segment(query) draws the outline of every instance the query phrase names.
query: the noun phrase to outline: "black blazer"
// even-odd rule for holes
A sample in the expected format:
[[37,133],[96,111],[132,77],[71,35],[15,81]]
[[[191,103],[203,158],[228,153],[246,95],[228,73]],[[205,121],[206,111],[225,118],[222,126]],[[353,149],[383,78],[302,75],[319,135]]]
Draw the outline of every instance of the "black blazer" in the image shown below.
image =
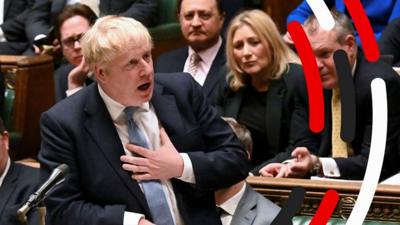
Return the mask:
[[[363,179],[367,164],[370,146],[372,127],[372,102],[370,86],[371,81],[375,78],[380,78],[384,80],[386,84],[388,108],[388,117],[387,138],[385,154],[385,159],[381,176],[381,180],[400,170],[398,163],[400,157],[400,153],[398,149],[398,142],[400,131],[400,104],[398,104],[400,97],[400,78],[390,66],[383,62],[372,63],[365,60],[363,54],[359,51],[357,57],[357,65],[353,79],[355,88],[356,100],[356,131],[354,140],[351,144],[354,151],[354,156],[346,158],[334,158],[340,171],[342,178],[349,179]],[[324,129],[321,133],[317,134],[312,133],[308,128],[308,106],[307,91],[304,86],[299,86],[295,89],[298,90],[292,121],[291,133],[291,144],[286,152],[278,155],[272,160],[264,164],[265,165],[271,162],[281,162],[286,159],[290,158],[291,151],[297,146],[303,146],[308,147],[311,152],[321,157],[331,157],[331,90],[324,90],[325,114],[325,122]],[[263,165],[251,172],[257,173]]]
[[7,41],[0,43],[0,54],[11,54],[18,55],[22,53],[28,46],[27,39],[25,32],[25,24],[28,19],[28,14],[34,2],[33,0],[4,0],[4,21],[0,26],[2,30]]
[[378,43],[380,48],[381,54],[388,54],[393,56],[393,64],[396,66],[400,66],[400,18],[397,18],[389,23],[387,27],[383,30],[381,37]]
[[[282,79],[272,81],[269,87],[265,101],[267,102],[266,107],[266,112],[265,116],[266,128],[268,146],[265,146],[265,151],[269,151],[271,156],[273,156],[285,150],[289,143],[290,122],[294,108],[295,94],[294,92],[295,84],[300,82],[304,84],[303,77],[303,71],[301,65],[295,64],[289,64],[289,67],[287,71],[282,77]],[[219,94],[216,101],[217,103],[217,108],[221,116],[237,118],[239,114],[242,102],[246,100],[243,95],[246,88],[242,88],[238,91],[234,91],[230,89],[227,82],[224,82],[222,86],[220,86]]]
[[[146,26],[153,26],[157,24],[158,20],[158,1],[150,0],[100,0],[100,4],[99,6],[101,15],[110,15],[115,14],[134,18],[142,23]],[[32,10],[29,14],[29,20],[27,21],[26,32],[32,44],[35,36],[41,34],[47,34],[50,27],[55,25],[57,16],[63,9],[66,6],[67,0],[36,0]]]
[[[60,101],[67,97],[66,94],[67,89],[68,91],[68,75],[74,67],[74,66],[68,63],[64,63],[54,72],[55,92],[56,102]],[[87,85],[91,84],[93,81],[92,79],[88,78],[85,83]]]
[[[208,73],[204,84],[202,88],[204,93],[211,104],[215,104],[214,100],[215,100],[218,93],[218,84],[223,81],[224,77],[221,73],[221,71],[225,66],[226,62],[225,49],[225,42],[223,42],[214,60]],[[157,60],[155,64],[155,72],[164,73],[182,72],[184,68],[185,62],[188,56],[188,47],[184,47],[162,54]]]
[[[37,190],[39,181],[39,169],[33,168],[23,165],[12,162],[10,168],[6,175],[2,185],[0,188],[0,225],[13,225],[20,224],[17,215],[17,210],[27,201],[29,196]],[[28,213],[28,225],[39,224],[37,213],[33,212],[34,213]]]
[[[120,156],[124,154],[123,147],[109,113],[100,95],[96,84],[91,84],[87,88],[60,102],[42,115],[41,122],[42,145],[39,155],[39,159],[42,164],[41,170],[46,177],[53,168],[62,163],[68,164],[70,168],[70,173],[63,185],[56,188],[47,198],[46,204],[52,224],[62,225],[67,224],[77,225],[82,224],[122,224],[124,211],[142,213],[151,220],[151,216],[144,196],[137,182],[131,178],[130,174],[121,168]],[[229,186],[245,178],[248,174],[246,155],[241,145],[228,125],[220,118],[215,110],[207,104],[200,87],[188,74],[177,73],[168,75],[162,74],[156,74],[154,91],[151,103],[154,107],[158,118],[178,151],[187,153],[192,162],[196,183],[192,185],[176,179],[171,179],[178,207],[185,223],[193,225],[216,224],[222,224],[216,212],[213,190]]]

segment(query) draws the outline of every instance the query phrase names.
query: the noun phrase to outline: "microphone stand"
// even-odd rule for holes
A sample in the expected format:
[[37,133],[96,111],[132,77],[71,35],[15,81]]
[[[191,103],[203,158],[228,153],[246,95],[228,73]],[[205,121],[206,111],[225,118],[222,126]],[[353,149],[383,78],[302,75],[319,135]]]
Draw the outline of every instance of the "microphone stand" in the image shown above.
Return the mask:
[[31,208],[29,208],[26,204],[21,207],[17,212],[18,218],[21,224],[24,225],[28,225],[28,221],[27,214],[30,209],[35,208],[37,209],[38,215],[39,225],[45,225],[46,208],[42,200],[38,204]]

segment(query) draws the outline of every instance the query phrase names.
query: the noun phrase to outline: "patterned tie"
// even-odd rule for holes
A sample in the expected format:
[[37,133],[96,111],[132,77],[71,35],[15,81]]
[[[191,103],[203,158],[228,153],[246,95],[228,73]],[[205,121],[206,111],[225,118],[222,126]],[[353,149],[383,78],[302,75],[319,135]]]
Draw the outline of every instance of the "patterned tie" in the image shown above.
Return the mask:
[[[161,184],[159,180],[153,180],[149,181],[143,181],[141,182],[143,189],[144,194],[146,199],[155,224],[160,225],[174,225],[173,219],[167,202],[166,197]],[[145,138],[144,133],[140,129],[135,122],[133,118],[134,113],[140,108],[138,107],[125,107],[124,111],[126,115],[128,128],[129,142],[143,147],[148,148],[149,146]]]
[[193,52],[190,57],[189,61],[189,65],[188,72],[194,77],[197,73],[199,66],[200,60],[201,62],[201,57],[195,52]]
[[341,111],[340,92],[338,89],[334,88],[332,91],[332,100],[331,104],[332,108],[332,156],[333,158],[338,157],[342,157],[347,158],[350,151],[351,152],[352,152],[351,147],[350,145],[342,140],[340,136],[341,124]]

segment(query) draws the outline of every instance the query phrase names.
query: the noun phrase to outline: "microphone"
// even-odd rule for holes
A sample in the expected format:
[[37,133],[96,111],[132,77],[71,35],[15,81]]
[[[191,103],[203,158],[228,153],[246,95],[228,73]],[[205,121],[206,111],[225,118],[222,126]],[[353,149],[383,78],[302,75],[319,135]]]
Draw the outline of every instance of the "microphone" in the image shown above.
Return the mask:
[[62,164],[55,168],[50,176],[46,181],[37,191],[30,195],[30,196],[27,202],[17,211],[20,221],[26,221],[26,213],[32,208],[36,207],[45,197],[48,192],[55,186],[61,183],[65,180],[66,175],[68,174],[69,168],[66,164]]

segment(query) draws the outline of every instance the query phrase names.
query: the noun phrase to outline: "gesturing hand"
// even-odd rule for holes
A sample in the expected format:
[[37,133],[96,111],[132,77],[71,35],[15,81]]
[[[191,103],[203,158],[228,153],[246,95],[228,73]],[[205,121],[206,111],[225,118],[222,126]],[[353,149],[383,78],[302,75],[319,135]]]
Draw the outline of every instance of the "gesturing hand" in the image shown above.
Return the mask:
[[161,146],[153,151],[133,144],[127,144],[126,147],[128,150],[142,157],[124,155],[119,158],[123,163],[122,168],[127,171],[131,171],[133,173],[132,178],[136,180],[170,179],[170,178],[182,176],[183,170],[183,160],[181,156],[175,148],[169,138],[167,134],[163,128],[160,128],[160,134]]

